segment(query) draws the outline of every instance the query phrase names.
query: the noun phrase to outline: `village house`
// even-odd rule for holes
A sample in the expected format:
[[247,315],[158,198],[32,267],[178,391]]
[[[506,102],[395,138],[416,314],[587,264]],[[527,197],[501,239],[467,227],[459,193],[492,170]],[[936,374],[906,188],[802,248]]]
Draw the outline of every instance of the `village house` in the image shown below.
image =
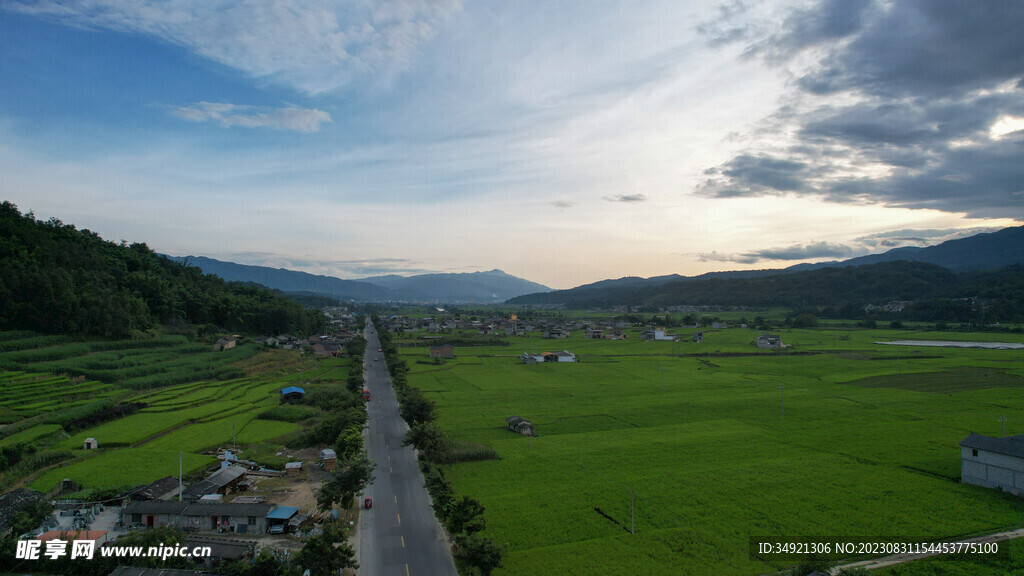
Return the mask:
[[781,335],[771,334],[763,334],[757,337],[756,345],[758,348],[767,349],[778,349],[785,348],[785,346],[781,339]]
[[194,500],[208,494],[217,494],[226,495],[232,493],[237,485],[242,481],[247,471],[244,467],[224,461],[222,467],[205,479],[190,486],[184,490],[183,495],[184,500]]
[[527,436],[536,436],[535,430],[531,423],[527,420],[518,416],[511,416],[505,419],[509,430]]
[[998,488],[1019,496],[1024,496],[1024,434],[1005,437],[990,437],[972,433],[960,442],[961,452],[961,482],[991,488]]
[[247,504],[216,502],[156,501],[131,501],[122,510],[122,522],[126,525],[140,525],[149,528],[156,528],[164,526],[175,526],[187,530],[229,532],[252,534],[262,534],[266,533],[268,515],[275,507],[269,504]]
[[85,439],[83,445],[83,449],[88,450],[94,450],[98,449],[98,440],[94,438],[90,437]]
[[651,341],[676,341],[676,336],[669,334],[667,334],[663,328],[659,328],[649,331],[645,331],[644,334],[645,339]]
[[232,337],[226,337],[218,340],[213,344],[212,351],[221,351],[230,349],[235,348],[237,342],[236,338]]

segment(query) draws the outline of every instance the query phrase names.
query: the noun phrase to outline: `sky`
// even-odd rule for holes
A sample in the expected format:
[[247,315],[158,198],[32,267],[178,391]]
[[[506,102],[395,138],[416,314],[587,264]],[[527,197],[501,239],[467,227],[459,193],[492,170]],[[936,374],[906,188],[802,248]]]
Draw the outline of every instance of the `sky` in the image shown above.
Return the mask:
[[0,197],[43,220],[54,217],[115,241],[144,242],[161,254],[190,255],[353,278],[395,273],[503,271],[552,287],[565,288],[608,278],[780,267],[926,245],[1024,222],[1024,2],[924,0],[731,1],[621,0],[483,2],[470,0],[0,0]]

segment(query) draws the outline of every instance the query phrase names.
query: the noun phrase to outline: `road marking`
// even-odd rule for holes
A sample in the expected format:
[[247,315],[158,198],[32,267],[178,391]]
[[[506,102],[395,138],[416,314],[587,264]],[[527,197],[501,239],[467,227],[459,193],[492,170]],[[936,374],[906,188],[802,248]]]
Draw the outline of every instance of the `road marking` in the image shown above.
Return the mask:
[[402,547],[405,548],[404,537],[405,536],[400,536],[401,540]]
[[396,513],[397,520],[399,524],[401,523],[400,514]]
[[394,496],[394,500],[397,505],[397,495],[392,495]]
[[393,473],[393,470],[391,466],[389,464],[389,473]]
[[405,567],[406,572],[406,576],[409,576],[409,571],[408,564],[406,564]]

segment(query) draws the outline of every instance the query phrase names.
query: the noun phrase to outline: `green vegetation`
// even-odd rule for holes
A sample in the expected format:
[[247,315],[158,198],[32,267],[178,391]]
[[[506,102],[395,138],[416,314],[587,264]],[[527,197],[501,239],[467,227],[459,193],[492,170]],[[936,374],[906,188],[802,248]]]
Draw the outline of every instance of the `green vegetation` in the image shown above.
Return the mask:
[[[748,556],[749,537],[795,540],[829,537],[929,541],[1022,526],[1023,501],[996,491],[960,484],[959,442],[971,431],[998,436],[1004,414],[1008,433],[1024,430],[1020,389],[1023,372],[1020,351],[898,347],[875,344],[892,339],[947,339],[950,333],[822,327],[780,330],[787,350],[758,350],[753,344],[758,332],[740,329],[706,330],[703,343],[643,342],[634,328],[628,340],[543,340],[533,335],[511,339],[512,348],[462,348],[443,367],[409,362],[408,383],[436,407],[435,424],[453,444],[471,442],[493,448],[502,459],[459,463],[426,472],[436,502],[454,502],[445,489],[473,495],[486,508],[488,537],[508,547],[500,574],[633,573],[761,574],[790,568],[793,563],[755,561]],[[570,349],[581,363],[523,365],[516,354],[550,349]],[[530,419],[540,436],[531,439],[507,431],[504,419],[512,414]],[[957,333],[961,339],[1023,341],[1018,335]],[[402,349],[410,359],[427,355],[425,349]],[[637,533],[622,529],[631,527],[631,494]],[[687,339],[692,330],[677,330]]]
[[199,335],[210,335],[222,331],[308,334],[322,329],[325,324],[322,314],[309,311],[280,294],[255,285],[230,283],[157,255],[144,244],[112,243],[87,230],[79,230],[56,219],[37,221],[31,213],[22,215],[14,204],[4,201],[0,206],[0,329],[30,330],[63,335],[95,335],[108,338],[141,337],[148,330],[164,325],[179,327],[195,326]]

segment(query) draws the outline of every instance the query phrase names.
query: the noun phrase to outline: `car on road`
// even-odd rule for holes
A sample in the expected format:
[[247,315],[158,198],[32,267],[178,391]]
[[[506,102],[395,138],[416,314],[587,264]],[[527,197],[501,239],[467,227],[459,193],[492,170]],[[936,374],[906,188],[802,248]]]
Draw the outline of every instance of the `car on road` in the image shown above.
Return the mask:
[[364,500],[364,509],[368,509],[372,508],[372,497],[366,497]]

